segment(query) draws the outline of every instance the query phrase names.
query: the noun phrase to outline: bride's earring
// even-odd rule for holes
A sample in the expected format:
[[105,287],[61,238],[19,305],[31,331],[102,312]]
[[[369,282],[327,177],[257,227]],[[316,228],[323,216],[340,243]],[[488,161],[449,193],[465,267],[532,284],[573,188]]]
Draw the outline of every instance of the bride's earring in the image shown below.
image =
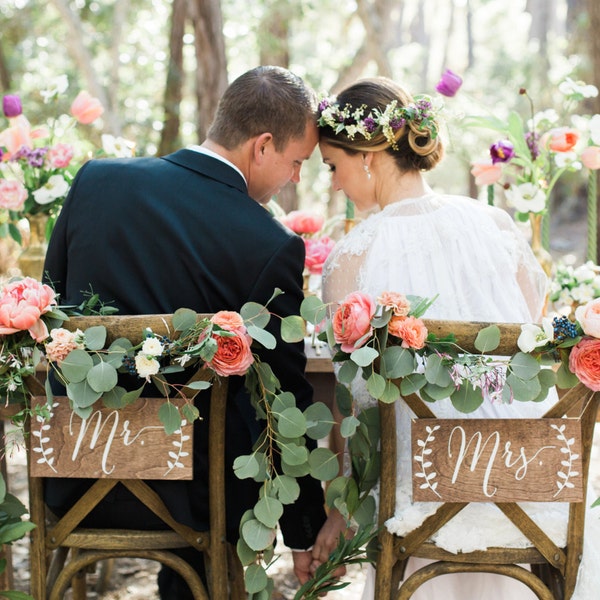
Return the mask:
[[367,164],[365,164],[367,163],[363,164],[363,168],[366,174],[368,179],[370,180],[371,178],[371,173]]

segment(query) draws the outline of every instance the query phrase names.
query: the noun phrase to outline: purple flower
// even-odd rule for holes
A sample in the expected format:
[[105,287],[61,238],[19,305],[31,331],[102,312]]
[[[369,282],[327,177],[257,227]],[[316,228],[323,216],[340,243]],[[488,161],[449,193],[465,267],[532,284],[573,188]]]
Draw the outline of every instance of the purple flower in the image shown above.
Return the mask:
[[318,105],[318,110],[319,112],[323,112],[324,110],[330,106],[329,100],[326,98],[325,98],[321,100]]
[[393,131],[397,131],[401,129],[405,125],[406,121],[404,118],[392,118],[390,121],[390,127],[391,127]]
[[540,153],[539,148],[539,143],[540,135],[536,132],[530,131],[525,134],[525,140],[529,149],[531,156],[532,160],[534,160],[538,157]]
[[499,162],[504,163],[510,161],[514,157],[515,153],[514,148],[512,143],[507,140],[502,140],[493,144],[490,148],[490,153],[493,165]]
[[458,75],[449,69],[446,69],[442,75],[440,80],[436,86],[436,91],[445,96],[452,97],[455,95],[462,84],[462,78]]
[[373,133],[377,127],[377,123],[375,121],[372,117],[366,117],[363,121],[364,126],[366,131],[369,133]]
[[19,95],[5,95],[2,102],[4,115],[8,118],[16,117],[22,114],[22,105]]

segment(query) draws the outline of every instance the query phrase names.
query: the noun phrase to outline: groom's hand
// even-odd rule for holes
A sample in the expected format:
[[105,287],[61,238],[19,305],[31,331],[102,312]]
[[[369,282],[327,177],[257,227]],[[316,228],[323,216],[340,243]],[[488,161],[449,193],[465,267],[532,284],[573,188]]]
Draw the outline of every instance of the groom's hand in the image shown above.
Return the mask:
[[312,577],[312,573],[310,572],[310,568],[312,560],[312,555],[311,551],[293,551],[292,554],[294,568],[294,572],[300,583],[302,585],[308,581]]

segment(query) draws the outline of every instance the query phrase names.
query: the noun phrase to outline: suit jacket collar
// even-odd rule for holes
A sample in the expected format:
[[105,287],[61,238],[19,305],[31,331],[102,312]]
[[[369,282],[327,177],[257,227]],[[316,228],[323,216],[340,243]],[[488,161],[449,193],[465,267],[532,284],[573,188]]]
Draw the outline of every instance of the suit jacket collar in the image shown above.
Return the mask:
[[243,193],[247,194],[247,187],[243,177],[232,168],[225,163],[217,159],[207,155],[187,149],[181,149],[172,154],[160,158],[178,165],[237,189]]

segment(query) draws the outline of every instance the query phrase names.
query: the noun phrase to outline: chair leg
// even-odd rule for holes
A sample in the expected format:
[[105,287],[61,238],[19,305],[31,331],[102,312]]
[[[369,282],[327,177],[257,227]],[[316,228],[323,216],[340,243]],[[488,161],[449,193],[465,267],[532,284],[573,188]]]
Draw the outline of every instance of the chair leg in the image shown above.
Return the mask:
[[228,544],[229,583],[231,600],[245,600],[247,596],[245,591],[243,567],[239,559],[235,546]]
[[547,563],[535,564],[531,565],[531,570],[550,590],[556,600],[564,600],[564,579],[560,573],[551,565]]
[[95,587],[95,591],[101,596],[107,591],[114,568],[115,559],[111,558],[106,560],[101,561],[99,571],[99,575],[97,583]]

